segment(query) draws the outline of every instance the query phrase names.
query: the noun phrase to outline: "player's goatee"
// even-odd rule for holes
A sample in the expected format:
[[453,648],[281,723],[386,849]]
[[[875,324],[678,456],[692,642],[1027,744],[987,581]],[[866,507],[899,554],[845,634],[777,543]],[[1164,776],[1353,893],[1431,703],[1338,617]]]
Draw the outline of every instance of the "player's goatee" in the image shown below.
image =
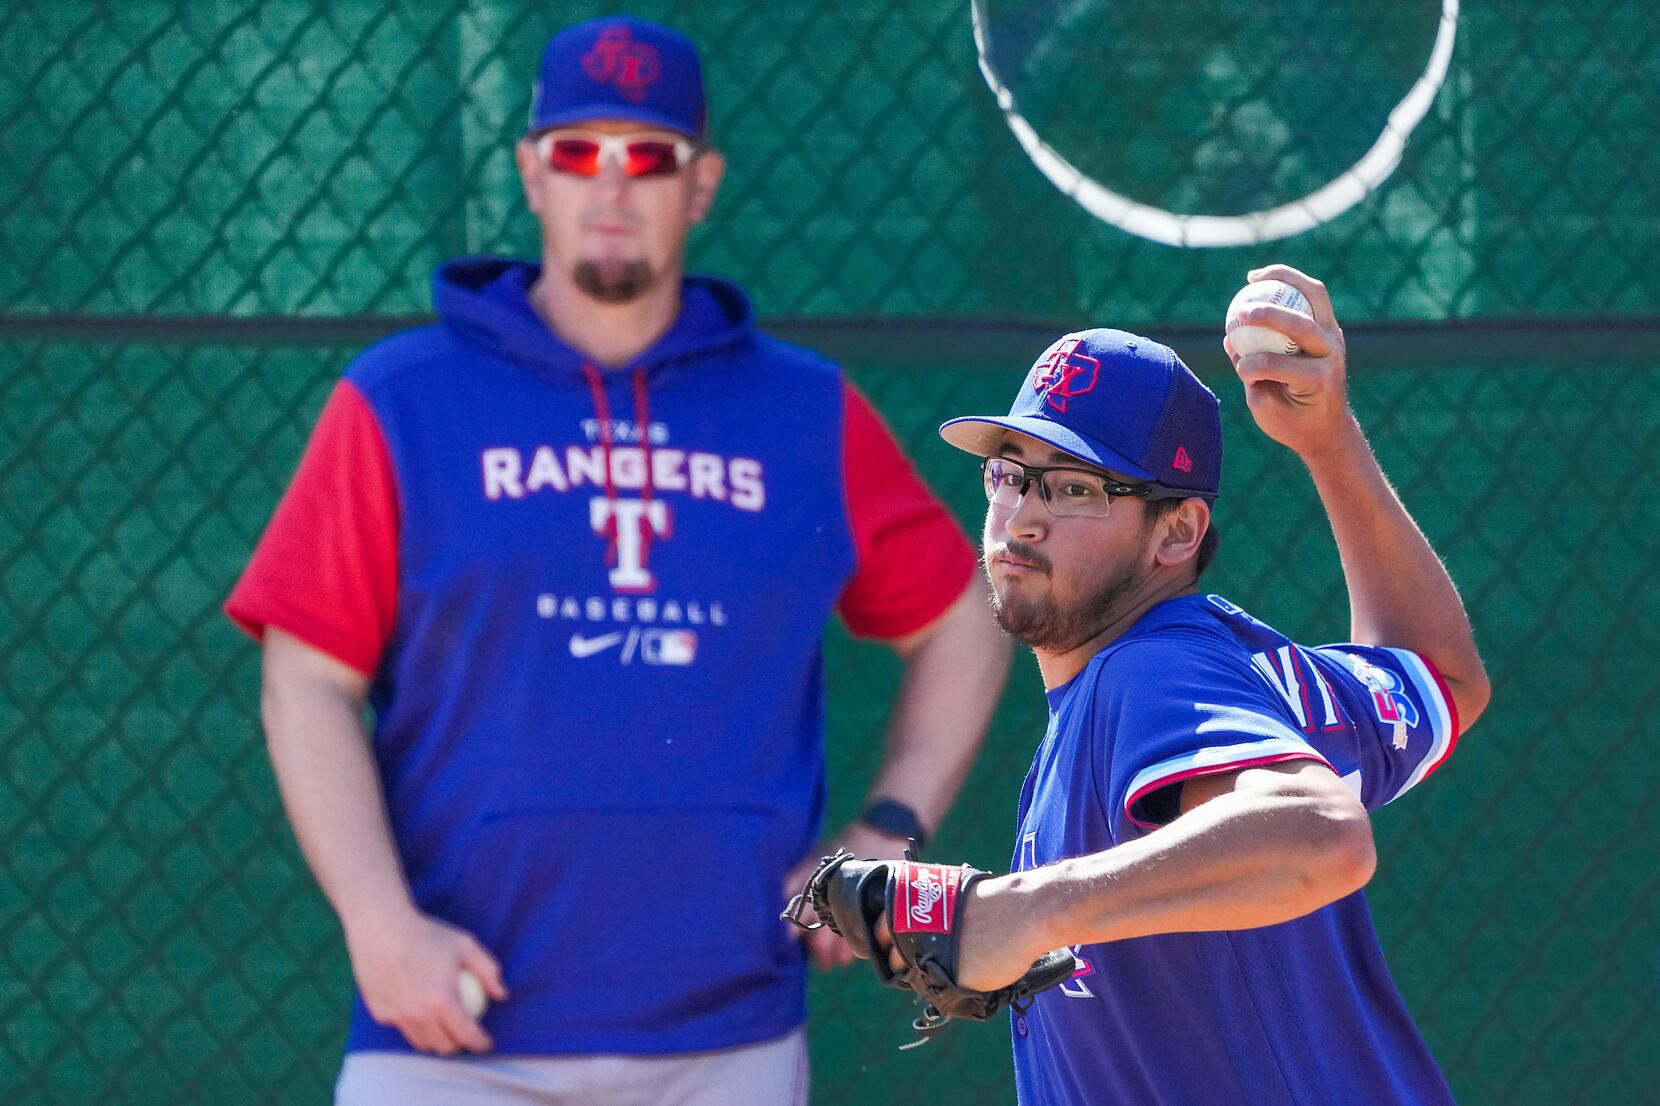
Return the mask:
[[1110,622],[1121,599],[1137,587],[1141,579],[1135,568],[1126,568],[1104,582],[1092,595],[1063,611],[1049,598],[1035,598],[1002,593],[993,581],[992,604],[997,622],[1005,632],[1035,648],[1062,650],[1073,648],[1092,637]]
[[578,288],[594,299],[606,303],[626,303],[640,296],[653,283],[653,274],[648,264],[642,260],[603,263],[591,260],[578,262],[573,272],[573,279]]

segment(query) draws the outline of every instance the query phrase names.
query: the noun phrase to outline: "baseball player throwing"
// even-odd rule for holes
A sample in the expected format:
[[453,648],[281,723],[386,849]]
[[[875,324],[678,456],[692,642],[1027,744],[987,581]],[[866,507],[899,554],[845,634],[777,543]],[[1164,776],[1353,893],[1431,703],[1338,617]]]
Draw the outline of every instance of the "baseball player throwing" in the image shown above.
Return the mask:
[[[1450,1091],[1393,986],[1362,894],[1376,861],[1367,812],[1402,795],[1433,772],[1488,702],[1488,683],[1454,584],[1384,478],[1346,401],[1344,341],[1321,283],[1277,265],[1251,275],[1290,281],[1309,298],[1313,319],[1267,303],[1249,308],[1246,321],[1283,330],[1307,355],[1252,354],[1234,363],[1258,426],[1306,462],[1336,534],[1352,610],[1349,643],[1303,647],[1196,582],[1217,544],[1210,520],[1219,485],[1222,444],[1216,399],[1165,346],[1115,330],[1089,330],[1056,341],[1028,374],[1008,415],[957,418],[941,427],[946,441],[981,457],[988,505],[982,548],[1001,625],[1034,649],[1048,694],[1049,726],[1021,791],[1012,875],[962,881],[954,918],[956,984],[989,992],[1010,984],[1057,947],[1073,950],[1072,978],[1017,1005],[1012,1032],[1019,1099],[1023,1104],[1448,1104]],[[876,928],[875,954],[895,961],[884,916]]]

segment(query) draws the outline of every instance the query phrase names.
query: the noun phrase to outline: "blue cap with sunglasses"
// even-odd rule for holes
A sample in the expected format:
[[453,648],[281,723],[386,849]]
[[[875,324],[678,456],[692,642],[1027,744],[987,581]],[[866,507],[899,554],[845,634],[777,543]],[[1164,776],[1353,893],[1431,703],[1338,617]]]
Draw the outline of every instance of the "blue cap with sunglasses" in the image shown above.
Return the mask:
[[1004,431],[1015,430],[1100,468],[1151,485],[1150,492],[1215,498],[1219,491],[1222,441],[1218,399],[1168,347],[1132,333],[1102,328],[1068,334],[1050,346],[1035,363],[1006,416],[967,416],[949,420],[940,427],[941,437],[954,446],[982,457],[997,455]]
[[707,113],[700,59],[693,41],[669,27],[632,17],[613,17],[575,25],[552,36],[544,50],[529,116],[530,133],[599,120],[630,120],[668,129],[697,139],[705,136]]

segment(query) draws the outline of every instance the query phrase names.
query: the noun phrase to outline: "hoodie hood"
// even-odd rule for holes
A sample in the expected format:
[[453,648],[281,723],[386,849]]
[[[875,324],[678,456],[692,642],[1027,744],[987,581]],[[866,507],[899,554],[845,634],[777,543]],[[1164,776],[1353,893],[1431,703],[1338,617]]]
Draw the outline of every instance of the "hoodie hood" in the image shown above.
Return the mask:
[[[482,257],[454,260],[440,267],[434,278],[434,304],[442,323],[474,344],[540,372],[583,383],[592,360],[566,344],[550,330],[531,306],[527,293],[542,271],[539,264],[507,258]],[[667,365],[698,357],[751,339],[754,329],[754,312],[746,296],[736,285],[718,278],[694,275],[683,278],[680,313],[667,332],[654,344],[621,369],[634,369],[653,374]]]

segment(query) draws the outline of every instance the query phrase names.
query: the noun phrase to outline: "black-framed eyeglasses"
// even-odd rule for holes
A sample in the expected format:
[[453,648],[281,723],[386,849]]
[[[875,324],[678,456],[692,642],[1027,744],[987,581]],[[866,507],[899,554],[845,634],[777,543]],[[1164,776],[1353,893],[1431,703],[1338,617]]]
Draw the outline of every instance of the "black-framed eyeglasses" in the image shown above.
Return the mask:
[[1030,466],[1006,457],[985,457],[982,462],[983,484],[988,503],[1011,510],[1015,509],[1033,484],[1037,484],[1041,499],[1054,517],[1106,517],[1113,497],[1128,496],[1152,499],[1192,494],[1179,492],[1144,483],[1125,483],[1097,470],[1063,466]]

